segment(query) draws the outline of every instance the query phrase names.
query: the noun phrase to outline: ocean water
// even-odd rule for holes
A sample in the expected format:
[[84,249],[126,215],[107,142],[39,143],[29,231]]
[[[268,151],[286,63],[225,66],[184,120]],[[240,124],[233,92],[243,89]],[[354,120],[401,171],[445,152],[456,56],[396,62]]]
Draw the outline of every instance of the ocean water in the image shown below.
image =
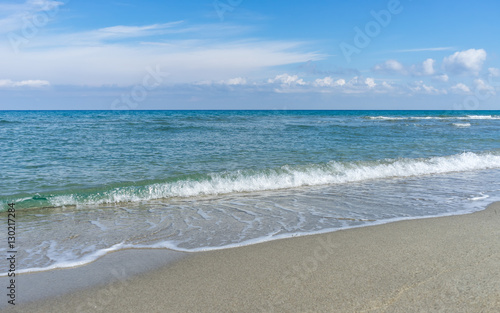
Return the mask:
[[[166,248],[181,251],[198,251],[227,248],[282,238],[378,224],[399,220],[468,213],[484,209],[489,202],[500,200],[500,111],[78,111],[0,111],[0,216],[5,227],[0,238],[6,238],[7,203],[16,203],[17,273],[86,264],[111,251],[124,248]],[[7,239],[0,246],[0,254],[7,254]],[[0,262],[0,273],[7,272],[7,262]]]

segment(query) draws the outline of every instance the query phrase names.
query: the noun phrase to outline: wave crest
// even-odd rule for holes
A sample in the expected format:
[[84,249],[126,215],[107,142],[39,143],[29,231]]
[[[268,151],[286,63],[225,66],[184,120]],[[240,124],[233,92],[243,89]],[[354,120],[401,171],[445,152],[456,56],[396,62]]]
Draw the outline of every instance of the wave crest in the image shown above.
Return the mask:
[[349,183],[367,180],[416,176],[487,169],[500,168],[500,156],[492,153],[476,154],[469,151],[461,154],[442,157],[434,157],[423,159],[397,159],[366,162],[343,162],[333,161],[323,164],[314,164],[298,166],[292,166],[286,165],[279,168],[256,171],[239,171],[209,174],[195,179],[185,179],[172,182],[158,183],[142,186],[132,186],[116,188],[90,194],[72,194],[53,196],[44,195],[48,206],[87,205],[109,204],[124,202],[134,202],[175,197],[188,197],[284,189],[308,186]]
[[410,116],[406,117],[384,116],[370,116],[366,117],[367,119],[374,120],[394,121],[403,120],[499,120],[500,116],[486,115],[469,115],[465,116],[450,116],[446,117],[432,116]]

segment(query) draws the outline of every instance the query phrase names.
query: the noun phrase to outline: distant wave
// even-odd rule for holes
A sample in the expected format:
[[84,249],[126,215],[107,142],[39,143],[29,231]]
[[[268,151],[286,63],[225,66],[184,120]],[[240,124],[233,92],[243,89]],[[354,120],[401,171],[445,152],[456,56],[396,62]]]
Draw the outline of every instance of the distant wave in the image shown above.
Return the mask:
[[369,116],[365,118],[373,120],[384,120],[388,121],[407,120],[500,120],[500,116],[484,115],[468,115],[466,116],[457,116],[453,117],[451,116],[447,117],[431,116],[413,116],[405,117],[383,116]]
[[469,114],[468,119],[477,120],[483,120],[483,119],[487,120],[489,119],[496,120],[500,119],[500,116],[496,116],[486,115],[485,116],[479,115],[470,115]]
[[375,179],[417,176],[435,174],[500,168],[500,155],[489,153],[478,154],[470,152],[466,152],[461,154],[448,156],[414,159],[403,159],[383,160],[367,162],[341,162],[333,161],[322,164],[314,164],[299,166],[290,166],[286,165],[279,168],[256,171],[239,171],[201,175],[194,178],[162,183],[156,183],[144,186],[132,186],[120,187],[87,194],[81,194],[75,193],[52,196],[48,195],[37,195],[32,198],[25,198],[14,200],[18,205],[32,207],[29,202],[38,201],[37,206],[51,206],[55,207],[73,205],[91,205],[126,202],[134,202],[173,197],[187,197],[284,189],[297,187],[347,183]]
[[469,127],[472,125],[469,123],[453,123],[452,125],[456,127],[463,128]]

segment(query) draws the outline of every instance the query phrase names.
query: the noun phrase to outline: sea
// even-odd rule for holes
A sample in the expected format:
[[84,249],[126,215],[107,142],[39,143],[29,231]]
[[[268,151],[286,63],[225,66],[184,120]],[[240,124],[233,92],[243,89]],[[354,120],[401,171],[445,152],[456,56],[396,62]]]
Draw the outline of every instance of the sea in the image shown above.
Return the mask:
[[[231,248],[283,238],[328,232],[404,220],[464,214],[482,210],[491,202],[500,200],[500,111],[275,111],[0,111],[0,216],[3,225],[0,230],[0,255],[8,255],[8,203],[15,203],[16,271],[22,273],[84,265],[114,250],[136,248],[158,248],[189,252]],[[4,260],[0,265],[0,276],[6,276],[9,264]]]

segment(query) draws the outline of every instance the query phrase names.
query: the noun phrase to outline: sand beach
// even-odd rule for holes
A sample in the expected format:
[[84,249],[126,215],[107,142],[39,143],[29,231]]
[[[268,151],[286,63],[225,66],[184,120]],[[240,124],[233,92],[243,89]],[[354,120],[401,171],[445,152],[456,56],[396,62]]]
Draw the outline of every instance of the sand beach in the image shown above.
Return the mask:
[[[17,305],[14,311],[10,307],[6,312],[303,312],[498,312],[500,308],[500,203],[494,203],[483,211],[465,215],[402,221],[382,225],[344,230],[331,233],[279,240],[237,248],[191,254],[167,265],[109,283],[82,289],[29,304]],[[135,254],[147,260],[150,250],[134,250]],[[76,271],[76,268],[59,271]],[[115,260],[116,267],[121,260]]]

